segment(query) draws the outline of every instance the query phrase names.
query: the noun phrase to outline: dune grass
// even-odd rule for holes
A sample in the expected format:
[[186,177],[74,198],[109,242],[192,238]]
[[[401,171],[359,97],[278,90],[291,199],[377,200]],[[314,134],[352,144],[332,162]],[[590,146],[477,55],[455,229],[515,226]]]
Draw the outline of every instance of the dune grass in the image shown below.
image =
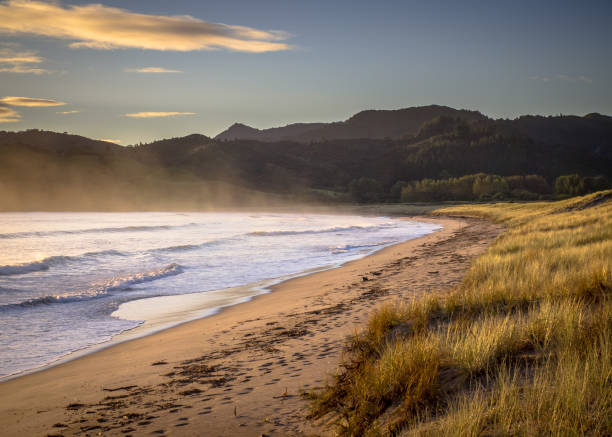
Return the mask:
[[312,416],[316,418],[329,414],[336,419],[339,435],[427,435],[499,436],[504,435],[612,435],[612,190],[563,201],[516,204],[465,205],[439,210],[437,214],[456,216],[476,216],[506,224],[507,230],[473,264],[459,287],[447,294],[386,305],[376,311],[363,331],[351,337],[339,372],[325,389],[313,397]]

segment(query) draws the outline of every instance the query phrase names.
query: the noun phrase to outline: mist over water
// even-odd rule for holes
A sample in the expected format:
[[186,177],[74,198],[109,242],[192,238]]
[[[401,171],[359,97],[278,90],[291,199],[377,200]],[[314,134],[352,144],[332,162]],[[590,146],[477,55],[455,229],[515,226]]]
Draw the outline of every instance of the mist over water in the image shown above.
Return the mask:
[[331,267],[362,257],[388,245],[427,234],[437,229],[436,225],[377,217],[304,214],[197,213],[0,213],[0,377],[41,366],[73,351],[107,341],[120,332],[138,326],[140,321],[126,320],[111,316],[123,303],[154,297],[208,292],[301,273],[311,269]]

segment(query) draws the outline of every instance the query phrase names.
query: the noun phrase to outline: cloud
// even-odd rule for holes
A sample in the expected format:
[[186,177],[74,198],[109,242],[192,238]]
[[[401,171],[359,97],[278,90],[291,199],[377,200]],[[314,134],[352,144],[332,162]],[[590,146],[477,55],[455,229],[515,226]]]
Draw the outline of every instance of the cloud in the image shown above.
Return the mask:
[[293,47],[283,42],[291,36],[283,31],[265,31],[248,27],[207,22],[187,15],[179,16],[152,15],[136,13],[124,9],[109,7],[99,4],[90,4],[81,6],[71,5],[64,7],[58,2],[50,2],[19,0],[8,0],[0,5],[0,31],[11,34],[31,34],[71,40],[70,47],[75,48],[109,49],[130,48],[157,50],[188,51],[223,49],[255,53],[288,50]]
[[55,112],[58,114],[66,115],[80,113],[80,111],[78,110],[71,110],[67,111],[63,111]]
[[560,75],[556,75],[559,80],[570,82],[582,82],[590,84],[593,82],[591,78],[582,75],[578,76]]
[[[21,121],[21,114],[7,106],[37,107],[61,106],[66,104],[57,100],[25,97],[7,96],[0,98],[0,123],[17,122]],[[79,112],[77,111],[66,111],[65,113]]]
[[0,106],[0,123],[4,123],[17,122],[21,121],[21,114],[14,110],[10,108],[2,106]]
[[589,84],[593,82],[591,78],[583,75],[577,76],[572,76],[559,74],[553,77],[547,76],[530,76],[529,79],[537,81],[548,82],[555,80],[567,82],[581,82]]
[[144,67],[146,68],[132,69],[128,69],[124,70],[127,72],[140,73],[182,73],[182,71],[163,68],[161,67]]
[[22,52],[18,52],[13,50],[9,48],[2,48],[0,51],[0,62],[5,63],[41,63],[44,59],[41,57],[36,55],[36,52],[28,51]]
[[41,74],[52,73],[52,71],[44,69],[38,68],[34,68],[21,65],[15,65],[11,66],[0,66],[0,72],[18,73],[27,74],[35,74],[39,75]]
[[11,106],[39,107],[60,106],[65,105],[66,103],[50,99],[35,98],[23,97],[7,96],[0,99],[0,103]]
[[108,142],[116,144],[118,144],[122,141],[118,139],[97,139],[100,141]]
[[170,117],[184,115],[196,115],[192,112],[139,112],[137,113],[129,113],[125,114],[126,117],[137,118],[149,118],[166,117]]
[[45,59],[37,55],[37,53],[32,51],[16,51],[10,48],[0,48],[0,72],[21,73],[38,74],[51,73],[52,71],[33,66],[43,62]]

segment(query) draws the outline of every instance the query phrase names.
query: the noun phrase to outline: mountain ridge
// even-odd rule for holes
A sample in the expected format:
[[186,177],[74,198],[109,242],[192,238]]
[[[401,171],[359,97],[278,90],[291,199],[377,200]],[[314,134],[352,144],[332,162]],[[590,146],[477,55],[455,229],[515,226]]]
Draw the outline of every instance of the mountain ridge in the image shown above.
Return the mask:
[[281,127],[259,129],[240,123],[235,123],[213,138],[217,140],[254,140],[266,142],[285,141],[305,142],[355,138],[365,138],[380,139],[388,137],[394,139],[416,134],[423,122],[442,116],[457,118],[469,121],[488,118],[479,112],[462,109],[456,109],[439,105],[418,106],[393,110],[364,110],[357,113],[345,120],[327,123],[294,123]]
[[[599,114],[583,116],[524,116],[511,120],[503,119],[493,120],[475,111],[464,113],[465,117],[452,117],[458,111],[429,106],[406,126],[398,126],[398,121],[411,111],[364,111],[338,124],[325,124],[322,129],[335,129],[339,138],[298,141],[293,137],[272,142],[255,139],[218,140],[198,133],[127,147],[70,134],[36,130],[17,132],[0,131],[0,210],[39,210],[81,208],[111,209],[119,205],[123,208],[200,208],[204,205],[235,204],[243,205],[251,199],[262,198],[258,193],[300,199],[322,198],[326,202],[334,202],[338,199],[372,199],[398,201],[402,188],[418,181],[447,180],[480,173],[508,177],[538,175],[540,184],[549,188],[533,195],[552,195],[552,187],[557,177],[577,174],[584,178],[598,178],[597,187],[612,179],[612,117]],[[374,190],[375,196],[355,197],[360,190]],[[312,136],[312,125],[301,124],[298,128]],[[343,135],[358,135],[362,138],[342,138]]]

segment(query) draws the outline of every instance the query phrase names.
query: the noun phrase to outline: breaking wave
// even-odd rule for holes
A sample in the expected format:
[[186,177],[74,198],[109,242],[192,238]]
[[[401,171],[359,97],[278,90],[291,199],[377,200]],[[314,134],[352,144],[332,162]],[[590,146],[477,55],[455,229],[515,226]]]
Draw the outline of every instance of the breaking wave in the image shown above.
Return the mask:
[[104,250],[106,251],[88,252],[81,255],[73,256],[53,256],[45,258],[41,260],[25,263],[13,265],[8,265],[0,266],[0,276],[5,276],[25,274],[34,272],[45,271],[52,267],[67,264],[65,263],[80,261],[93,258],[110,255],[123,256],[124,254],[115,250]]
[[0,306],[0,309],[4,309],[30,307],[60,303],[67,303],[93,299],[103,297],[114,291],[124,291],[128,290],[130,286],[153,281],[167,277],[177,275],[183,273],[183,267],[178,264],[174,263],[162,268],[146,272],[125,276],[117,277],[93,286],[85,292],[80,294],[62,295],[49,295],[27,300],[19,303]]
[[235,237],[229,237],[227,238],[223,238],[206,241],[202,243],[196,244],[192,244],[178,245],[172,246],[153,249],[149,250],[152,252],[180,252],[194,250],[218,245],[231,240],[235,239]]
[[167,230],[188,227],[197,226],[197,223],[187,223],[189,224],[177,225],[166,225],[144,226],[107,227],[105,228],[94,228],[71,230],[41,231],[33,232],[23,232],[0,234],[0,239],[8,239],[28,237],[45,237],[57,235],[87,234],[96,233],[109,233],[132,232],[148,231]]
[[251,236],[272,236],[295,235],[311,234],[330,233],[349,231],[363,230],[370,231],[397,226],[393,223],[384,223],[384,224],[365,226],[332,227],[330,228],[313,229],[293,231],[274,230],[268,231],[256,231],[245,234]]

